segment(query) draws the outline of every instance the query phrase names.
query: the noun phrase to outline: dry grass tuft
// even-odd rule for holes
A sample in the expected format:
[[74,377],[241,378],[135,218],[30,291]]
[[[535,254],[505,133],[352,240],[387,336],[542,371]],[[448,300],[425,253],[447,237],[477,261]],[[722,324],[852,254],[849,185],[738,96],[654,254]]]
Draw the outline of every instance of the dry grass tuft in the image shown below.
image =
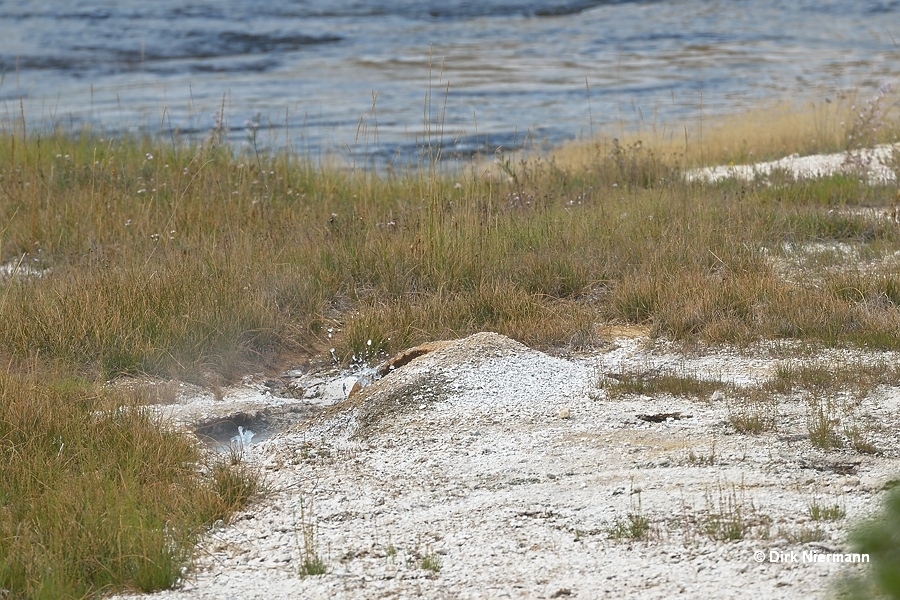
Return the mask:
[[[795,153],[803,155],[846,151],[853,146],[849,138],[860,118],[857,106],[866,103],[852,92],[821,100],[807,102],[781,101],[751,107],[725,116],[697,118],[677,127],[655,124],[642,124],[638,131],[623,131],[615,138],[610,137],[600,138],[591,143],[573,142],[554,151],[553,155],[558,163],[579,169],[588,168],[601,157],[616,153],[618,147],[652,149],[653,155],[671,167],[689,168],[708,165],[747,164],[780,158]],[[875,143],[892,140],[893,132],[889,126],[869,141]]]

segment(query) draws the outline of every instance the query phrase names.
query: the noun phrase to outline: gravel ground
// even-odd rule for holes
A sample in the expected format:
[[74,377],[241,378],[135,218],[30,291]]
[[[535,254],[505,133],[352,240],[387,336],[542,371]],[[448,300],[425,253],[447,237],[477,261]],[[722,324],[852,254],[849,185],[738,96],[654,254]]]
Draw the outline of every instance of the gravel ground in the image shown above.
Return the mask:
[[[564,358],[537,352],[500,335],[483,333],[445,345],[393,371],[344,400],[358,378],[367,382],[373,373],[285,373],[276,381],[249,380],[220,400],[187,393],[178,404],[163,407],[176,422],[194,427],[241,414],[245,427],[268,426],[267,438],[246,448],[244,457],[264,471],[268,493],[229,523],[216,525],[197,547],[198,560],[179,589],[151,595],[158,599],[257,598],[670,598],[807,598],[824,595],[842,573],[859,573],[864,565],[813,561],[814,557],[848,552],[844,535],[853,522],[875,510],[886,483],[898,474],[900,387],[880,387],[861,398],[827,398],[838,419],[866,424],[879,454],[862,454],[845,447],[824,452],[809,440],[810,400],[788,395],[777,402],[776,430],[753,435],[737,433],[729,419],[744,409],[733,392],[768,380],[791,349],[762,346],[743,355],[730,351],[686,352],[633,328],[605,331],[605,344],[590,354]],[[624,373],[675,373],[728,383],[731,387],[698,397],[609,393]],[[895,356],[828,351],[803,356],[809,362],[896,360]],[[846,515],[832,520],[811,520],[811,506],[839,507]],[[324,564],[326,574],[301,576],[316,557]]]

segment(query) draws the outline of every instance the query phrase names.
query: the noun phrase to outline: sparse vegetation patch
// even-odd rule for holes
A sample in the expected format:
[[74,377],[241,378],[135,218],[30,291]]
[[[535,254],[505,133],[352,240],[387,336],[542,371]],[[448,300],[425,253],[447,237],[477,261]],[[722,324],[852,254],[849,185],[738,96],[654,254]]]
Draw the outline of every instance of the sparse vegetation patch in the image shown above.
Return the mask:
[[17,598],[77,598],[95,595],[101,591],[131,588],[147,592],[171,587],[180,580],[199,536],[216,521],[226,519],[252,497],[259,487],[259,475],[242,463],[209,459],[183,434],[173,431],[142,409],[146,395],[137,390],[111,393],[88,381],[56,370],[51,364],[37,362],[21,368],[0,370],[0,589]]
[[722,389],[727,386],[716,380],[702,379],[693,375],[653,370],[645,372],[634,372],[608,373],[599,379],[599,384],[601,388],[606,390],[612,400],[627,394],[644,395],[669,394],[673,396],[698,397],[702,399],[707,399],[717,390]]

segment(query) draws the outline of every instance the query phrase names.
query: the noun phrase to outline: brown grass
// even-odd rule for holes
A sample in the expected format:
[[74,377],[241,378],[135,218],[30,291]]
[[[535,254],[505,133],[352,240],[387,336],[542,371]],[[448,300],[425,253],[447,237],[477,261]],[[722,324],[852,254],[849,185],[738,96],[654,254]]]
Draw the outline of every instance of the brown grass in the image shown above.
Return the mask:
[[[655,156],[684,168],[713,165],[745,164],[770,160],[796,153],[802,155],[843,151],[848,149],[848,136],[858,118],[857,104],[864,102],[852,91],[822,100],[801,102],[795,101],[779,101],[751,107],[723,116],[697,116],[689,122],[673,126],[642,123],[638,131],[624,131],[613,137],[606,135],[587,143],[580,141],[564,145],[553,152],[553,156],[562,164],[586,167],[597,161],[598,157],[614,153],[617,145],[627,148],[641,147],[652,150]],[[871,141],[890,141],[892,134],[889,126]]]

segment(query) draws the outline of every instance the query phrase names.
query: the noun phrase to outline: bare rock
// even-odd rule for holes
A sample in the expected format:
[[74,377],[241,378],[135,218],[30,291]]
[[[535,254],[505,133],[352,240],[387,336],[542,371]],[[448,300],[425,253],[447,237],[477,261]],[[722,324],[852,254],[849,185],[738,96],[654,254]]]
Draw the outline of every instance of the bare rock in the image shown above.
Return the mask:
[[431,352],[445,348],[454,342],[443,340],[439,341],[428,342],[400,352],[378,367],[377,372],[378,377],[383,377],[395,370],[404,366],[414,360]]

